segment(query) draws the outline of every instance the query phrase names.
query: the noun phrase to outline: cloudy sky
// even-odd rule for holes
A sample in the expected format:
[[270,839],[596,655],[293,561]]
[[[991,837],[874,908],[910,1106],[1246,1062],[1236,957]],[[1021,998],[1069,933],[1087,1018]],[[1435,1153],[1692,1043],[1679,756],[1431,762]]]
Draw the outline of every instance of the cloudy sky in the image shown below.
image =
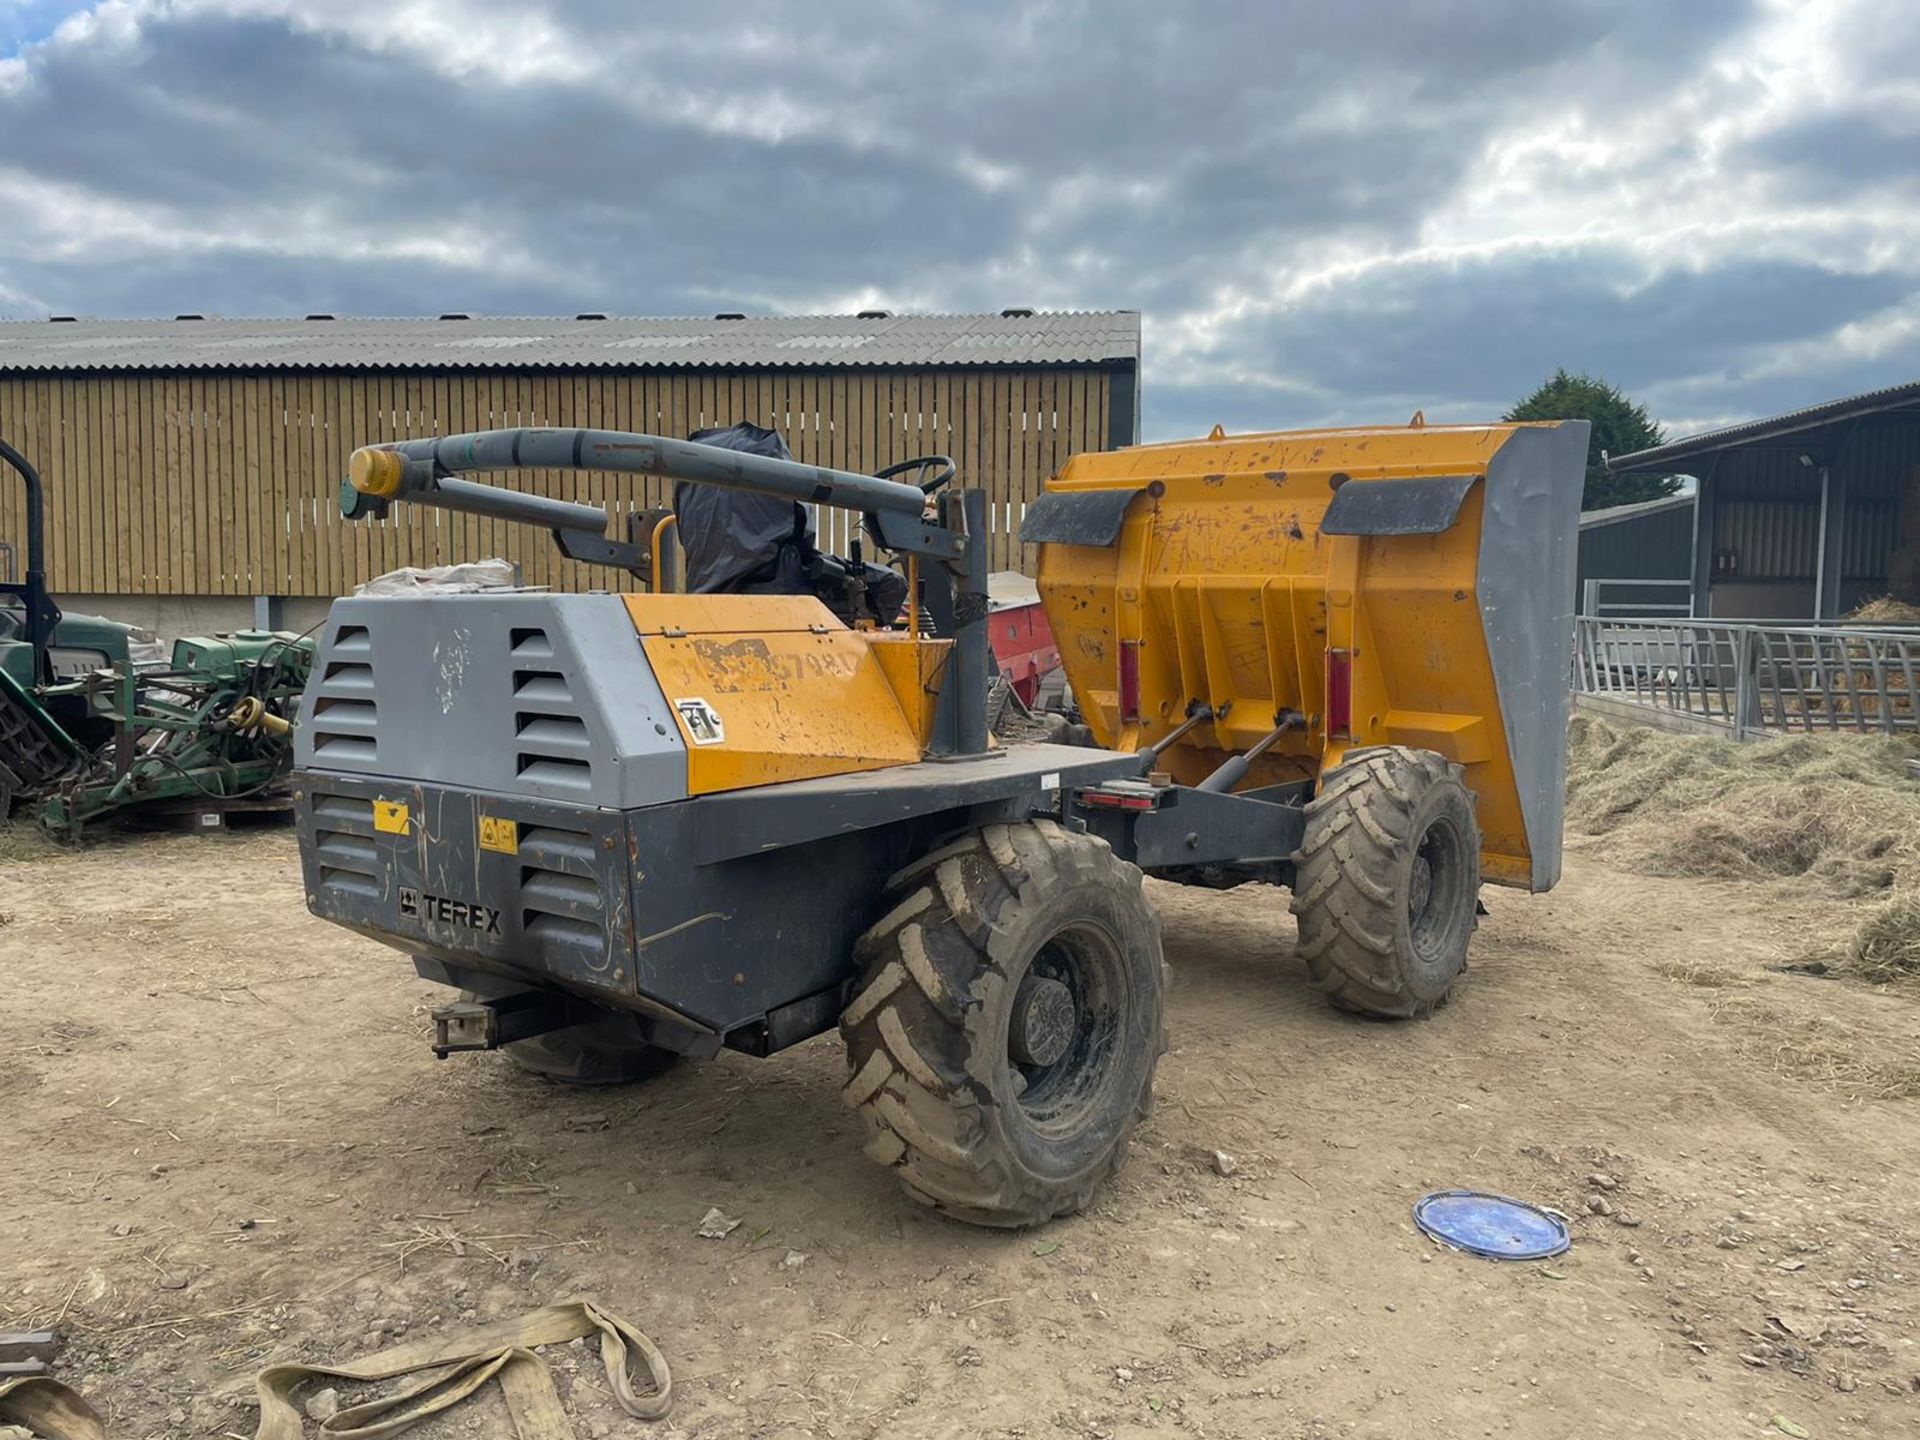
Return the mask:
[[1486,418],[1563,364],[1621,384],[1677,433],[1920,376],[1920,4],[1912,0],[1251,0],[1183,5],[1162,0],[827,0],[657,4],[619,0],[0,0],[0,316],[543,313],[695,314],[1038,307],[1139,309],[1145,317],[1147,436],[1338,421]]

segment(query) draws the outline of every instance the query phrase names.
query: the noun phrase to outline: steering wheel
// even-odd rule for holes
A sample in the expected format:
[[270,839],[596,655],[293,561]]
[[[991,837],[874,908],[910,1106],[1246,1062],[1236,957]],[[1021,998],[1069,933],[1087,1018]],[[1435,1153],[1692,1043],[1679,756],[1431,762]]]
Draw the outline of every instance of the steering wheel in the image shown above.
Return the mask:
[[890,479],[908,472],[919,472],[923,475],[930,470],[934,472],[930,477],[920,478],[916,482],[924,495],[931,495],[954,479],[958,468],[951,458],[945,455],[930,455],[901,461],[873,473],[875,478]]
[[[953,459],[945,455],[930,455],[900,461],[874,472],[874,478],[889,479],[911,472],[921,476],[915,481],[925,497],[930,497],[954,479],[958,469]],[[877,546],[882,546],[878,516],[870,512],[864,517],[862,528],[865,535]]]

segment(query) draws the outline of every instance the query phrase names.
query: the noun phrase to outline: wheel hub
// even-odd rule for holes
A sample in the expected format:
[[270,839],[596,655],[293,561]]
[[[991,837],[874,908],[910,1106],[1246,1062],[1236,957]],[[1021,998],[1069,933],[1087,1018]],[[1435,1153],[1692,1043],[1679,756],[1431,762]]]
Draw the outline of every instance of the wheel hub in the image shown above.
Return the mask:
[[1079,1019],[1071,990],[1061,981],[1028,973],[1021,981],[1013,1004],[1009,1036],[1009,1052],[1017,1063],[1029,1066],[1051,1066],[1064,1055],[1072,1041]]
[[1410,916],[1416,919],[1423,915],[1431,899],[1432,887],[1432,864],[1425,854],[1418,854],[1414,859],[1410,877],[1408,907]]

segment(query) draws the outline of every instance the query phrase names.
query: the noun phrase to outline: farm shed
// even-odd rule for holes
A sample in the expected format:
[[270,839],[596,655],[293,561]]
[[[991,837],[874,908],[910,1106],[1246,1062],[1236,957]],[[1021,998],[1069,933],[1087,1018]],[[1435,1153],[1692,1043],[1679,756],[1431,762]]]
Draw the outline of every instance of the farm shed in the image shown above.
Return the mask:
[[[335,495],[349,452],[364,443],[508,426],[583,426],[678,435],[744,419],[779,430],[799,459],[863,472],[930,451],[952,454],[966,482],[989,493],[994,569],[1019,569],[1018,524],[1025,504],[1071,454],[1137,440],[1140,324],[1137,312],[1056,313],[1009,310],[996,315],[887,315],[686,319],[442,317],[438,319],[231,320],[197,316],[135,321],[66,319],[0,324],[0,432],[38,464],[47,483],[49,579],[65,604],[172,631],[240,625],[269,616],[306,622],[326,600],[385,570],[501,555],[520,564],[526,582],[568,589],[608,588],[618,577],[559,558],[545,536],[501,523],[402,506],[385,522],[345,524]],[[626,513],[668,503],[664,483],[602,474],[531,473],[515,483]],[[21,535],[20,497],[0,486],[0,541]],[[822,513],[822,544],[844,542],[846,516]]]
[[1582,513],[1579,528],[1576,600],[1579,614],[1686,614],[1691,561],[1694,500],[1692,494],[1679,494]]
[[1920,401],[1918,381],[1725,428],[1609,460],[1613,473],[1687,473],[1699,481],[1689,569],[1695,617],[1724,619],[1829,619],[1845,614],[1863,601],[1920,585]]

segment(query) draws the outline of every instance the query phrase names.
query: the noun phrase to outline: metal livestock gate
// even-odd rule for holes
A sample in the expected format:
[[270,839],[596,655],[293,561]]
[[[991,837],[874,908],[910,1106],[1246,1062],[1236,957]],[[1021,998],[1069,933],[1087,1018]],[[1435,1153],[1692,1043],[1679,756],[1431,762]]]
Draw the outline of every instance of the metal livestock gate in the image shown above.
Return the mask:
[[1853,730],[1893,733],[1920,731],[1920,626],[1860,623],[1788,625],[1679,619],[1613,619],[1584,614],[1576,618],[1575,696],[1621,707],[1608,712],[1628,720],[1682,722],[1669,726],[1745,739],[1784,731]]
[[[504,523],[405,506],[379,523],[342,523],[335,492],[356,444],[509,426],[580,426],[681,435],[745,419],[780,431],[799,460],[864,472],[922,453],[951,453],[965,482],[988,492],[994,569],[1020,569],[1019,520],[1025,505],[1070,455],[1137,439],[1138,315],[1007,312],[999,316],[817,317],[699,321],[548,320],[32,322],[0,324],[0,433],[36,461],[47,481],[49,579],[62,594],[329,597],[389,569],[501,556],[519,563],[526,583],[566,589],[609,588],[618,577],[561,559],[544,537]],[[599,472],[531,472],[515,480],[537,492],[629,512],[670,503],[665,483]],[[0,489],[0,539],[20,535],[19,497]],[[820,512],[822,546],[844,548],[847,516]]]

